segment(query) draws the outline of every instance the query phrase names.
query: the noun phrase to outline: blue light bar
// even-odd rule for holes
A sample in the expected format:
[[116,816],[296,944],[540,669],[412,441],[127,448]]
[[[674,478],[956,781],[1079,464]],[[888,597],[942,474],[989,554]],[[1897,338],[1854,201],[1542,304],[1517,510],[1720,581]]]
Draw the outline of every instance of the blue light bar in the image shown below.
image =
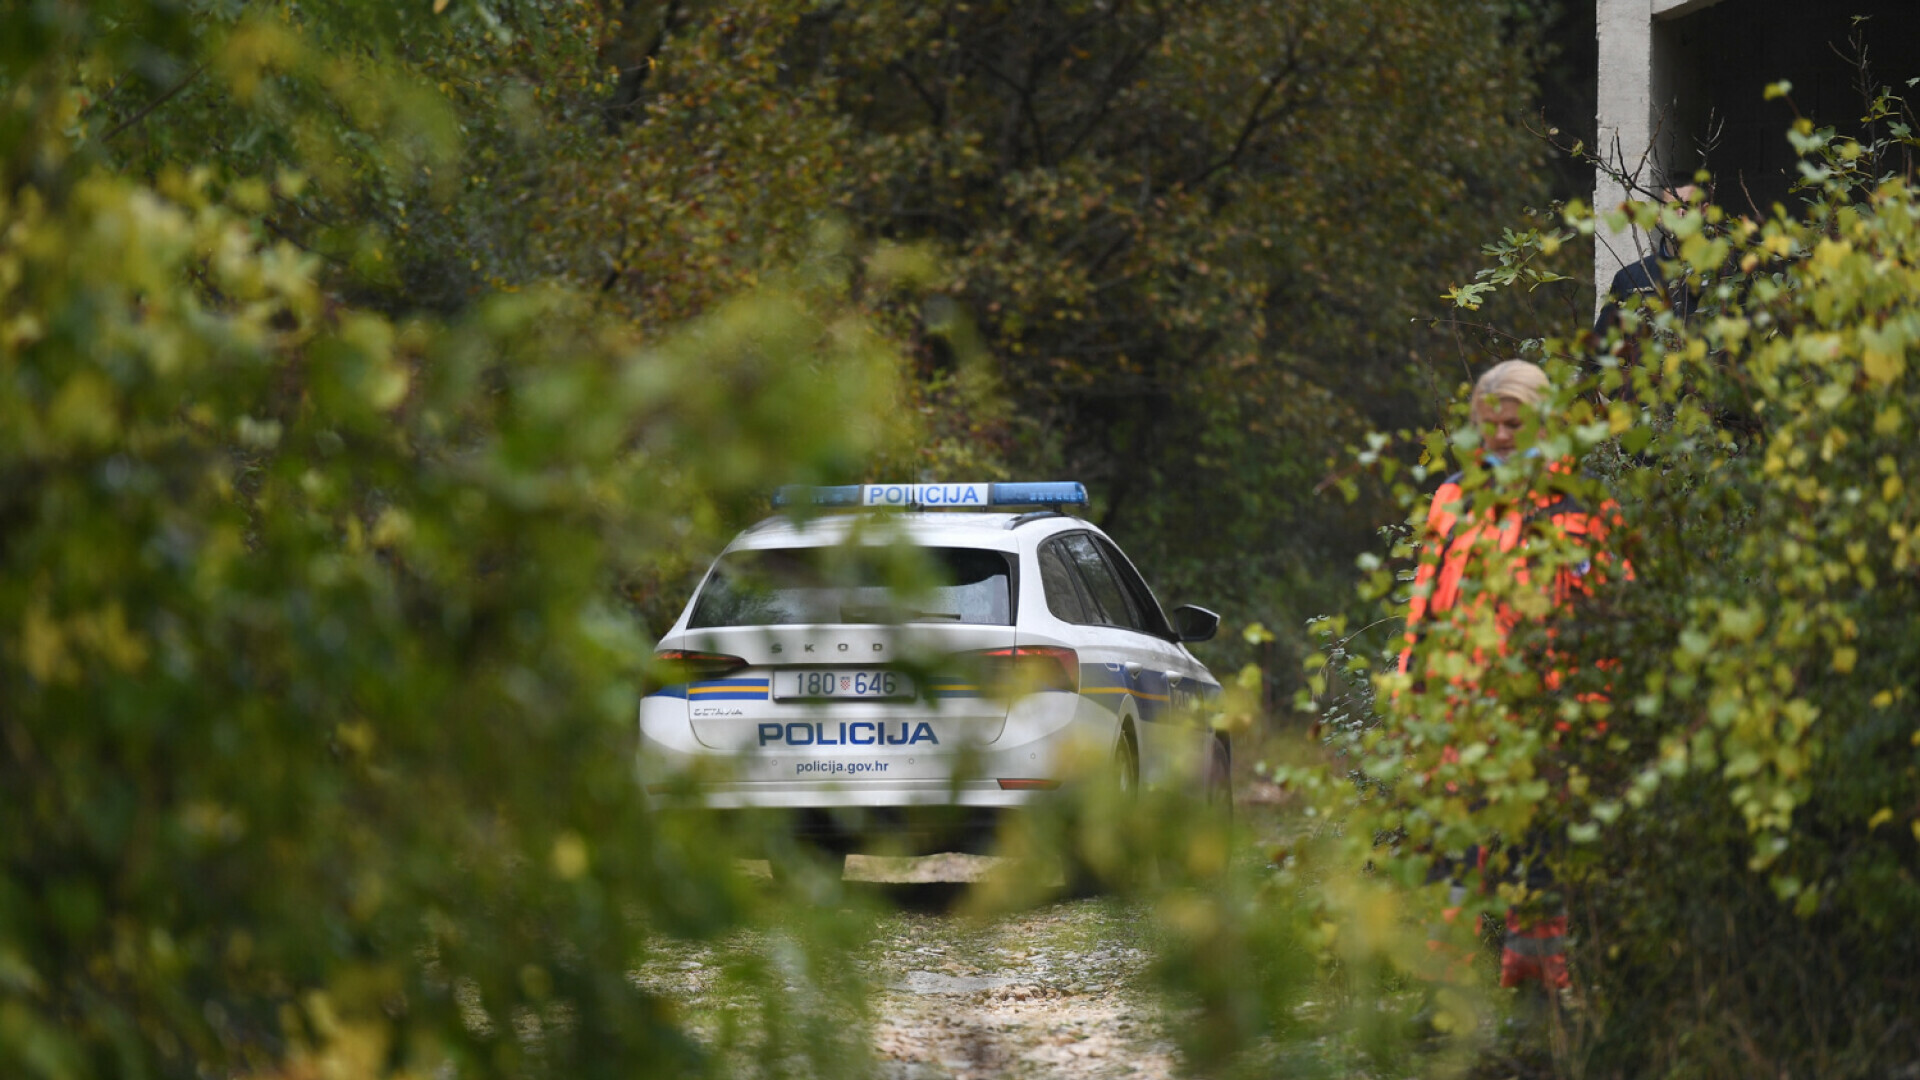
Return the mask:
[[1050,506],[1087,505],[1088,497],[1085,487],[1080,482],[1021,482],[1011,483],[919,484],[869,484],[808,488],[796,486],[783,487],[774,493],[773,504],[776,508],[807,503],[824,507],[887,507],[921,509],[981,509],[1018,506]]
[[1054,506],[1059,505],[1085,506],[1090,500],[1082,483],[1069,481],[1065,482],[1010,482],[993,484],[991,497],[994,505],[1008,506],[1027,505]]

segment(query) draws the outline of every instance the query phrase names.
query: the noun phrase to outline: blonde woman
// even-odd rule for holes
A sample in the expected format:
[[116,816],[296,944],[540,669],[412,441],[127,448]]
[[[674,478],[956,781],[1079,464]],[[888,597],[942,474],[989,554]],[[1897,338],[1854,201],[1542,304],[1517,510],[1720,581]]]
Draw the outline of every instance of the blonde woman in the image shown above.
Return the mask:
[[[1462,528],[1468,502],[1461,485],[1464,474],[1455,474],[1444,481],[1433,497],[1424,522],[1429,557],[1423,557],[1415,579],[1407,621],[1408,639],[1400,667],[1406,671],[1425,619],[1454,608],[1476,545],[1484,543],[1486,526],[1492,525],[1500,538],[1499,551],[1511,551],[1519,539],[1521,519],[1472,523]],[[1530,418],[1537,419],[1539,409],[1551,393],[1551,382],[1539,365],[1513,358],[1490,367],[1477,381],[1470,402],[1470,416],[1481,428],[1481,452],[1489,465],[1499,463],[1514,452]],[[1584,532],[1585,522],[1566,522]]]
[[[1529,534],[1574,538],[1597,555],[1616,516],[1610,504],[1595,514],[1570,497],[1537,491],[1476,510],[1458,474],[1443,482],[1432,500],[1425,521],[1425,549],[1414,582],[1399,670],[1414,675],[1416,688],[1424,693],[1427,658],[1416,648],[1434,620],[1482,617],[1484,598],[1461,599],[1490,572],[1504,573],[1517,587],[1529,584],[1526,544]],[[1480,454],[1489,466],[1504,461],[1521,449],[1531,427],[1537,428],[1553,390],[1549,378],[1538,365],[1514,358],[1492,366],[1475,383],[1469,413],[1481,430]],[[1514,988],[1535,981],[1551,991],[1567,987],[1564,913],[1528,921],[1509,910],[1501,967],[1501,986]],[[1586,592],[1598,577],[1593,559],[1557,571],[1549,583],[1552,608],[1559,609]],[[1536,858],[1539,845],[1508,844],[1509,875],[1524,875],[1533,889],[1552,885]],[[1522,619],[1511,605],[1495,602],[1492,613],[1502,644]],[[1559,686],[1567,672],[1566,659],[1549,652],[1544,680],[1549,687]],[[1452,700],[1463,699],[1471,688],[1457,677],[1438,690]],[[1469,868],[1486,870],[1486,851],[1478,846],[1465,853]],[[1436,880],[1459,876],[1459,869],[1440,859]],[[1457,750],[1450,745],[1442,751],[1442,761],[1457,760]],[[1564,472],[1570,465],[1556,461],[1545,472]]]

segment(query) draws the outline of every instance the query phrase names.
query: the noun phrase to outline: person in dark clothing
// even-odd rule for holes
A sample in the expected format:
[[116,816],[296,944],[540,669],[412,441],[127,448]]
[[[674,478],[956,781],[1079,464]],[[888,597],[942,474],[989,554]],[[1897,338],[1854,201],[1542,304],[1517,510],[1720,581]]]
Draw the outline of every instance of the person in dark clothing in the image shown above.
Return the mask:
[[[1603,304],[1594,324],[1594,335],[1604,345],[1610,331],[1619,324],[1622,305],[1635,297],[1658,297],[1666,301],[1674,312],[1684,319],[1692,314],[1699,300],[1697,289],[1685,281],[1668,281],[1661,265],[1679,258],[1677,243],[1665,229],[1655,228],[1653,235],[1653,250],[1641,258],[1622,267],[1612,278]],[[1689,206],[1697,190],[1694,185],[1684,185],[1663,193],[1663,201],[1681,207]],[[1625,347],[1630,350],[1637,349],[1637,342],[1630,339]]]

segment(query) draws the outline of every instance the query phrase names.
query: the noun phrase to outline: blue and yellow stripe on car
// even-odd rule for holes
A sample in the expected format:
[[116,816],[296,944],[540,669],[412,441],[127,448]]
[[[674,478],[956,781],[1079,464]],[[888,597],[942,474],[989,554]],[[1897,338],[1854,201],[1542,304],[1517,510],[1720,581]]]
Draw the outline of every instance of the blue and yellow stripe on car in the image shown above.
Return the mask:
[[686,696],[691,701],[762,701],[770,699],[770,680],[764,677],[713,680],[691,684],[686,689]]
[[[1176,706],[1168,675],[1165,671],[1143,670],[1130,680],[1122,665],[1096,664],[1082,664],[1081,669],[1081,694],[1109,710],[1118,713],[1127,697],[1133,698],[1138,704],[1142,719],[1151,722],[1166,719]],[[1203,699],[1218,695],[1219,688],[1206,683],[1195,683],[1193,693]]]
[[[1109,711],[1117,713],[1122,710],[1126,697],[1140,697],[1128,677],[1123,666],[1115,664],[1081,664],[1080,669],[1080,693]],[[1151,707],[1143,704],[1143,713]]]

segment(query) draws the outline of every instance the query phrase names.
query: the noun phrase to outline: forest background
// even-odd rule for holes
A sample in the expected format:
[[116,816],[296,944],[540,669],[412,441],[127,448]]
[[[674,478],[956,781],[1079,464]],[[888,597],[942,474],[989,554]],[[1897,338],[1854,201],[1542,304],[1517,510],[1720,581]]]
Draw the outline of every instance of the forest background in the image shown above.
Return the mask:
[[[1214,603],[1230,620],[1215,666],[1262,660],[1269,704],[1287,701],[1312,616],[1339,606],[1389,503],[1349,505],[1319,487],[1343,445],[1371,426],[1426,422],[1481,358],[1426,321],[1497,222],[1547,195],[1555,166],[1532,133],[1543,88],[1588,86],[1551,42],[1591,46],[1591,28],[1551,3],[1337,0],[1256,4],[659,2],[189,3],[101,0],[0,7],[0,246],[6,732],[7,882],[0,894],[0,1046],[41,1074],[166,1072],[333,1054],[516,1070],[528,1047],[475,1029],[476,1002],[575,1029],[573,1060],[550,1038],[552,1066],[576,1076],[702,1061],[663,1015],[641,1016],[622,975],[563,957],[642,954],[648,933],[711,934],[743,923],[755,903],[725,871],[726,846],[644,821],[626,773],[633,687],[700,568],[782,482],[1073,477],[1170,601]],[[761,1017],[763,1057],[839,1046],[819,1015]],[[840,926],[828,918],[806,954],[834,987]]]
[[[1550,125],[1591,126],[1592,14],[1551,4],[1338,2],[1240,7],[1097,4],[490,5],[368,15],[349,6],[196,17],[179,45],[144,43],[131,71],[98,64],[76,86],[74,148],[130,177],[201,170],[209,197],[224,201],[267,183],[258,227],[321,260],[329,301],[394,317],[456,314],[484,297],[561,282],[592,310],[644,341],[795,272],[833,277],[836,301],[899,351],[902,433],[882,458],[846,459],[810,479],[1068,477],[1091,486],[1095,520],[1126,541],[1166,595],[1219,606],[1232,626],[1264,623],[1279,639],[1257,650],[1230,633],[1222,663],[1261,660],[1284,703],[1307,648],[1304,620],[1339,607],[1374,528],[1393,516],[1380,501],[1350,506],[1321,484],[1339,451],[1367,431],[1427,422],[1492,352],[1432,321],[1440,294],[1475,267],[1489,224],[1588,188],[1587,175],[1541,140]],[[632,591],[651,631],[666,628],[712,544],[685,564],[668,557],[633,567]],[[711,484],[718,534],[755,512]],[[115,49],[138,32],[116,26],[99,43]]]
[[[1541,137],[1591,143],[1592,9],[1540,0],[1302,0],[1262,3],[234,3],[99,2],[0,5],[0,541],[0,772],[10,824],[0,831],[0,1062],[33,1075],[730,1075],[745,1057],[767,1076],[862,1070],[857,910],[770,902],[730,871],[736,838],[665,826],[640,808],[628,771],[634,688],[695,574],[782,482],[1076,478],[1165,599],[1220,607],[1232,629],[1205,658],[1222,673],[1255,666],[1234,721],[1278,728],[1315,640],[1306,620],[1371,596],[1408,509],[1378,477],[1388,430],[1440,456],[1459,387],[1517,345],[1582,356],[1592,219],[1547,208],[1589,180]],[[1499,796],[1489,814],[1601,838],[1586,872],[1627,899],[1606,908],[1619,1015],[1653,1025],[1685,985],[1695,1006],[1656,1040],[1613,1027],[1615,1061],[1702,1053],[1739,1076],[1788,1025],[1758,1006],[1729,1043],[1723,987],[1752,987],[1750,934],[1727,923],[1715,975],[1670,946],[1703,908],[1647,851],[1712,872],[1719,903],[1792,945],[1765,955],[1805,990],[1789,1004],[1860,1015],[1838,986],[1913,923],[1906,693],[1841,677],[1908,669],[1866,641],[1906,641],[1908,554],[1806,542],[1807,577],[1880,567],[1872,605],[1822,607],[1816,646],[1740,607],[1774,555],[1735,542],[1755,506],[1783,537],[1809,510],[1766,500],[1782,468],[1822,506],[1844,468],[1899,470],[1901,372],[1878,336],[1858,395],[1804,399],[1798,377],[1754,388],[1814,454],[1749,455],[1703,411],[1673,430],[1586,412],[1579,447],[1644,430],[1622,501],[1692,508],[1648,568],[1685,567],[1689,545],[1717,556],[1632,600],[1608,648],[1645,681],[1643,725],[1588,748],[1599,787],[1568,802],[1532,776],[1539,744],[1510,736],[1463,766]],[[1452,844],[1485,820],[1436,792],[1354,806],[1380,786],[1321,768],[1308,796],[1351,827],[1336,862],[1274,852],[1257,889],[1163,890],[1167,985],[1197,1009],[1189,1060],[1225,1069],[1248,1046],[1319,1045],[1303,1002],[1332,986],[1363,1027],[1386,1015],[1369,995],[1409,986],[1380,945],[1419,920],[1340,868],[1379,863],[1418,884],[1423,852],[1370,846],[1415,834]],[[659,936],[710,937],[747,928],[775,944],[729,976],[770,993],[705,1046],[626,975]],[[1756,716],[1736,645],[1779,685],[1862,700],[1830,761],[1805,703]],[[1877,336],[1908,314],[1872,245],[1906,256],[1907,234],[1860,234],[1861,251],[1834,253]],[[1911,1018],[1888,1006],[1868,1030],[1820,1028],[1802,1060],[1900,1061]],[[1132,845],[1187,861],[1204,853],[1173,807],[1114,817]],[[1824,333],[1839,304],[1778,286],[1756,318]],[[1336,752],[1394,758],[1369,712],[1330,710]],[[1840,217],[1766,236],[1766,260],[1806,257]],[[1674,355],[1700,364],[1752,340],[1732,317]],[[1659,799],[1661,780],[1726,759],[1746,771]],[[1540,288],[1458,289],[1488,258]],[[1857,439],[1798,430],[1843,405]],[[1871,521],[1906,512],[1889,480]],[[1729,255],[1703,238],[1702,269]]]

